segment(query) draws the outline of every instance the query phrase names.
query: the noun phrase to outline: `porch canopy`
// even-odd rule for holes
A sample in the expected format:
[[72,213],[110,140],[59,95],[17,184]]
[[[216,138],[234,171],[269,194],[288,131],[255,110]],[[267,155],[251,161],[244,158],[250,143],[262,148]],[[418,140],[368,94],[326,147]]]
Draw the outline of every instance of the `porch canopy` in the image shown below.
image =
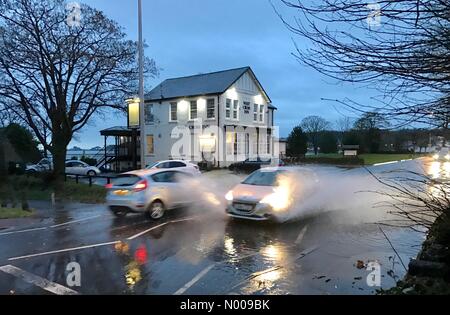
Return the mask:
[[[106,136],[104,137],[111,136],[119,137],[122,136],[132,136],[132,129],[125,126],[117,126],[109,128],[100,131],[101,136]],[[139,130],[138,128],[137,133],[139,136]]]

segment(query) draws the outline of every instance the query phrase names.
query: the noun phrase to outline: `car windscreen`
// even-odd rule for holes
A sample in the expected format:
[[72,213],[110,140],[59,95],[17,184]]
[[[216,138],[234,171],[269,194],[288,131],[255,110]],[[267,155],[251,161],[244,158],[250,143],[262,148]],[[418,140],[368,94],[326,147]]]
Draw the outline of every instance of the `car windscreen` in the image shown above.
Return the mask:
[[148,169],[154,168],[158,163],[159,165],[159,162],[156,162],[146,167]]
[[117,177],[112,179],[112,185],[115,186],[132,186],[139,182],[140,178],[139,176],[133,175],[128,174],[126,175],[120,175]]
[[277,177],[283,172],[279,171],[268,171],[260,170],[253,173],[242,182],[242,184],[252,185],[269,186],[275,186],[277,181]]

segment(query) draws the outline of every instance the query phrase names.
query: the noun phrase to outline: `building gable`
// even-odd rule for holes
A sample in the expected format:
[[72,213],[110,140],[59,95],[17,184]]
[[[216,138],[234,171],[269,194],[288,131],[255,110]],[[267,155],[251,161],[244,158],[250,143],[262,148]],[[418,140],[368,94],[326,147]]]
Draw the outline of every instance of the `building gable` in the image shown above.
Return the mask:
[[261,85],[252,71],[250,69],[244,73],[233,85],[232,87],[233,87],[239,91],[247,94],[256,95],[260,95],[264,97],[266,102],[269,103],[271,102],[270,99]]

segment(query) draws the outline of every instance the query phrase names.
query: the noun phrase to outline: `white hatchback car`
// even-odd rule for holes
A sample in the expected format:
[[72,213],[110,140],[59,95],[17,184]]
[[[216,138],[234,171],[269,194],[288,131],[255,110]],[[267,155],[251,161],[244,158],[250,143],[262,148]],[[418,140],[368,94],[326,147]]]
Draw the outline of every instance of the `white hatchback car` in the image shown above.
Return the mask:
[[245,179],[226,194],[225,198],[228,202],[226,209],[226,213],[230,216],[236,218],[260,221],[270,220],[276,222],[282,222],[291,215],[289,212],[304,198],[309,196],[318,191],[318,185],[319,181],[315,172],[306,168],[300,167],[267,167],[256,171],[251,174]]
[[67,160],[65,163],[65,171],[67,174],[74,175],[80,175],[95,176],[100,174],[101,172],[98,168],[94,166],[90,166],[90,165],[82,161],[76,160]]
[[111,184],[106,185],[107,192],[106,201],[109,208],[116,216],[121,217],[131,212],[138,213],[147,213],[150,218],[156,220],[162,218],[166,210],[188,206],[194,201],[192,195],[185,186],[184,182],[193,177],[190,173],[164,169],[151,169],[147,170],[140,170],[124,173],[113,179]]
[[200,175],[201,173],[199,169],[198,165],[194,164],[194,163],[182,160],[167,160],[163,161],[160,161],[153,164],[145,168],[148,169],[174,169],[192,174],[193,175]]

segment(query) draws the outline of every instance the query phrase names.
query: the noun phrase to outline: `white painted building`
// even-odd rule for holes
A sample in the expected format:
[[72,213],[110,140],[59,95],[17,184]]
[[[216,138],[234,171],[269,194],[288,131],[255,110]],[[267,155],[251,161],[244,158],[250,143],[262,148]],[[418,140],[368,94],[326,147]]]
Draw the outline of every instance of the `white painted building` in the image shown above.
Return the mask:
[[144,148],[146,166],[164,159],[181,159],[195,161],[209,161],[215,166],[224,167],[234,162],[249,158],[273,156],[277,156],[277,142],[272,140],[278,137],[278,129],[273,126],[275,108],[271,103],[270,99],[250,67],[241,68],[165,80],[146,95],[145,100],[144,114],[145,120],[141,122],[141,144]]

